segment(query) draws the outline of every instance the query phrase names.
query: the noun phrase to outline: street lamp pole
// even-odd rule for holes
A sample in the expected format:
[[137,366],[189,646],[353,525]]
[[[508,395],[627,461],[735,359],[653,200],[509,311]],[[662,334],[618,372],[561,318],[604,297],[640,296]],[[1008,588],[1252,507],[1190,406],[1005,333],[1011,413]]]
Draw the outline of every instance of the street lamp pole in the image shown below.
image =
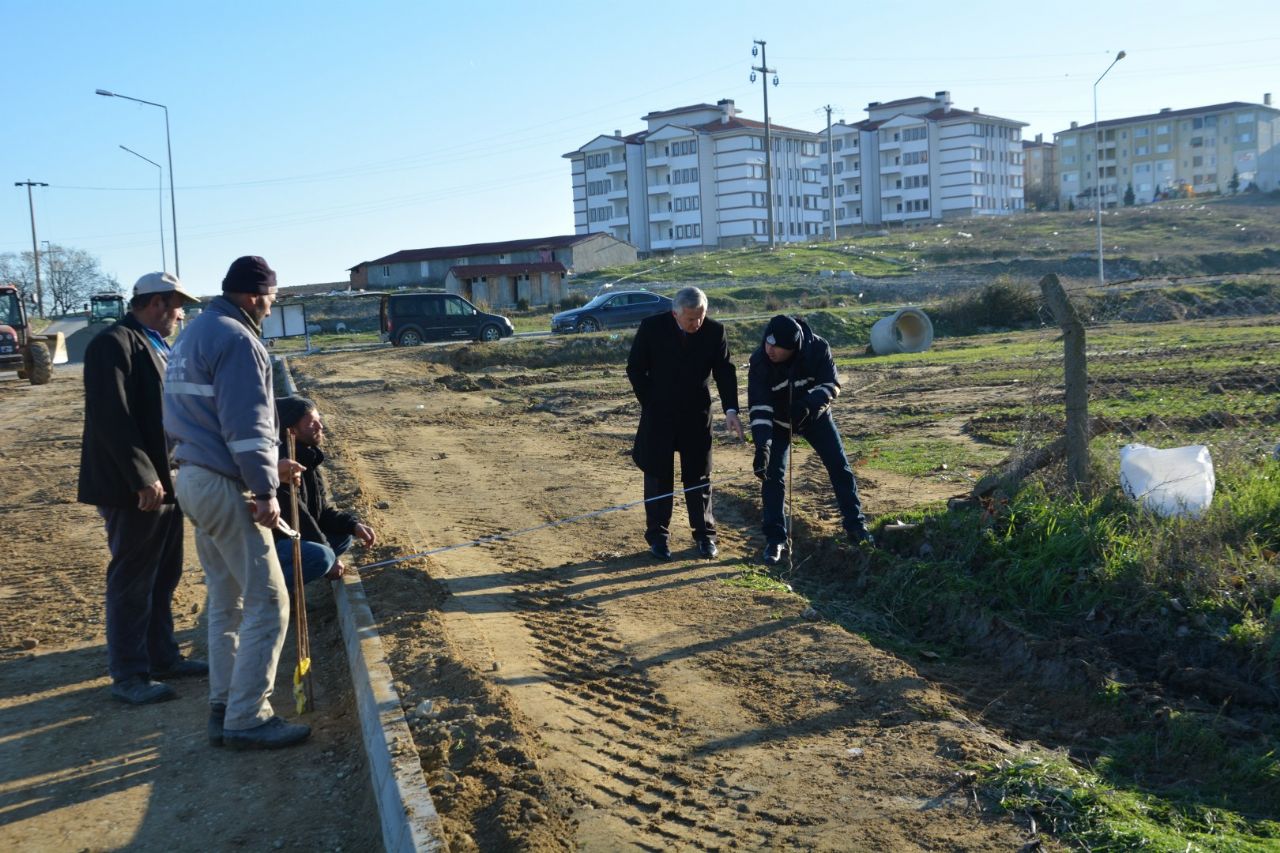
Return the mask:
[[775,87],[780,83],[775,70],[768,67],[765,50],[766,41],[761,40],[753,40],[752,56],[759,54],[761,61],[760,66],[752,66],[751,82],[755,82],[756,72],[760,72],[762,85],[765,133],[766,199],[768,234],[768,244],[771,249],[775,244],[774,203],[771,136],[768,105],[768,75],[774,75],[772,81]]
[[174,191],[174,181],[168,109],[165,105],[128,96],[97,88],[96,94],[107,97],[115,97],[161,108],[165,114],[166,143],[168,158],[173,243],[174,241],[175,273],[180,279],[180,268],[178,242],[178,235],[176,223],[176,203]]
[[40,182],[34,182],[29,179],[24,182],[15,182],[15,186],[23,186],[27,188],[32,236],[34,273],[36,287],[37,313],[40,318],[44,318],[43,296],[40,269],[40,260],[34,213],[34,206],[32,192],[33,187],[47,187],[48,183]]
[[123,150],[149,163],[157,168],[158,172],[158,189],[159,211],[160,238],[162,253],[162,260],[161,271],[167,271],[163,220],[163,170],[161,166],[148,158],[122,144],[118,146]]
[[1100,82],[1115,65],[1127,55],[1122,49],[1112,62],[1093,85],[1093,110],[1094,116],[1093,129],[1094,141],[1096,217],[1098,278],[1100,287],[1105,285],[1103,252],[1102,217],[1102,168],[1100,158],[1100,134],[1098,123],[1097,89]]

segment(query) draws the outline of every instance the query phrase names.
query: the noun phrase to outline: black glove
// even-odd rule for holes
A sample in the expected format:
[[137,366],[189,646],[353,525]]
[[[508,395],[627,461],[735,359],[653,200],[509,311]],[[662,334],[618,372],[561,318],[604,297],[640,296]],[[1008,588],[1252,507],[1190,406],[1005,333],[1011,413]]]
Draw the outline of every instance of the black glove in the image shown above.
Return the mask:
[[771,439],[761,444],[757,445],[753,460],[753,469],[755,474],[759,479],[764,480],[766,471],[770,461],[771,453]]
[[804,400],[797,400],[792,403],[790,412],[791,418],[791,423],[793,430],[798,432],[804,428],[810,420],[811,414],[810,408]]

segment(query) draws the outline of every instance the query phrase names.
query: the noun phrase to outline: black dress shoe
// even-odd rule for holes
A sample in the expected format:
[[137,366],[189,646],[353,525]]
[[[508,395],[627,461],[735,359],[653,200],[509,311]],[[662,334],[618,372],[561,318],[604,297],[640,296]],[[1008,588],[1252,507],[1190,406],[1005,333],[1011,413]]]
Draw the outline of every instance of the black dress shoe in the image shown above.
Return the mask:
[[114,699],[129,704],[136,705],[151,704],[171,700],[177,697],[176,691],[170,686],[143,676],[133,676],[122,680],[114,682],[111,688],[111,694]]
[[182,657],[181,656],[172,663],[166,667],[153,670],[151,674],[152,678],[159,681],[175,680],[184,678],[201,677],[208,676],[208,665],[206,661]]
[[714,539],[708,538],[698,540],[697,545],[698,551],[701,557],[708,559],[712,559],[718,556],[718,548]]
[[223,745],[230,750],[275,749],[287,747],[301,743],[309,737],[311,730],[309,725],[290,723],[274,715],[271,719],[253,728],[242,730],[229,730],[223,729],[222,736]]
[[664,541],[660,542],[651,543],[650,548],[650,552],[652,556],[659,560],[668,561],[672,559],[672,553],[667,542]]
[[875,547],[875,540],[871,533],[864,528],[858,530],[848,531],[847,536],[848,540],[852,545],[857,546],[865,543],[869,547]]
[[785,547],[785,543],[777,542],[779,543],[767,543],[763,553],[763,561],[765,565],[772,566],[778,565],[782,560]]
[[223,746],[224,741],[223,732],[226,710],[225,703],[211,703],[207,729],[209,743],[214,746]]

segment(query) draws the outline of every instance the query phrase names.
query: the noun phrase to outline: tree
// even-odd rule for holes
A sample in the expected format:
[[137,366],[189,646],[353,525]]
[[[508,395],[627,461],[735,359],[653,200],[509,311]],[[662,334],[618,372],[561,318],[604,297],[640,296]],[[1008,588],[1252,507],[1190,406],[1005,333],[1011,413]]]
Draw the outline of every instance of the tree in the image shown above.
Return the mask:
[[[50,244],[49,249],[41,255],[41,278],[44,301],[54,315],[71,313],[82,310],[92,294],[105,292],[122,293],[122,288],[114,278],[103,273],[97,257],[86,251]],[[13,281],[22,287],[24,294],[35,294],[35,272],[32,252],[0,254],[0,280]]]
[[1238,170],[1233,170],[1233,174],[1228,183],[1228,187],[1233,195],[1239,191],[1240,186],[1240,182]]
[[1127,187],[1123,197],[1123,202],[1125,206],[1134,206],[1136,198],[1132,182]]
[[1068,198],[1068,210],[1073,212],[1076,208],[1073,198]]

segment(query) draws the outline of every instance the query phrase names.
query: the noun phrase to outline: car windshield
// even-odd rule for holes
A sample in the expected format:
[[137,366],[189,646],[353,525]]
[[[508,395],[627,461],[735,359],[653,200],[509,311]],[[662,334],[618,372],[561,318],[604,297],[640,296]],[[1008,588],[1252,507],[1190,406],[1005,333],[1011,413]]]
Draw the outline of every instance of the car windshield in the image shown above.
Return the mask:
[[600,294],[594,297],[582,307],[585,308],[595,308],[600,306],[612,296],[615,294],[609,292]]

